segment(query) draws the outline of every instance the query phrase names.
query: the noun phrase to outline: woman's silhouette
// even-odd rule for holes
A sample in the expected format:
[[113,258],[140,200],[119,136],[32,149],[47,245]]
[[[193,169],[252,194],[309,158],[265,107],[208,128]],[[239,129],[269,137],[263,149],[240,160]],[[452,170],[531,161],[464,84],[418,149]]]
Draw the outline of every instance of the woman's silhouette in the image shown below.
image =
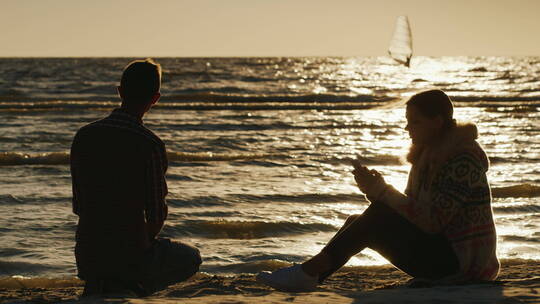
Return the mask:
[[407,159],[412,165],[405,193],[401,193],[386,183],[380,173],[365,167],[357,161],[353,162],[353,173],[358,186],[372,204],[362,214],[350,216],[341,228],[321,252],[302,264],[280,269],[271,273],[263,272],[258,275],[258,280],[277,289],[295,291],[305,291],[312,290],[327,277],[344,265],[351,257],[366,248],[375,250],[400,269],[415,278],[428,280],[437,283],[460,283],[495,279],[499,271],[499,262],[496,256],[496,234],[491,205],[491,194],[486,175],[489,165],[487,155],[476,141],[477,130],[474,124],[457,124],[453,117],[453,105],[448,96],[440,90],[431,90],[414,95],[408,100],[406,109],[407,129],[412,141]]

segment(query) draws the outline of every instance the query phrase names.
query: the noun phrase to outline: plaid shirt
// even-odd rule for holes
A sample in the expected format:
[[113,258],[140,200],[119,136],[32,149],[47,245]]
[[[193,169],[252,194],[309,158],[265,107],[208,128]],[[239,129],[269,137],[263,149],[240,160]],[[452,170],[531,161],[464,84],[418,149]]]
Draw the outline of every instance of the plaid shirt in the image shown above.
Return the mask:
[[[74,140],[72,147],[71,167],[73,182],[73,212],[79,216],[85,207],[83,200],[84,189],[79,180],[79,170],[81,163],[84,159],[88,159],[88,156],[80,157],[84,152],[78,150],[80,138],[79,134],[90,129],[101,130],[94,133],[104,137],[109,129],[115,129],[131,133],[140,138],[142,142],[146,144],[151,152],[144,165],[146,168],[146,173],[145,186],[147,190],[145,200],[145,216],[147,221],[152,222],[164,221],[167,216],[167,206],[165,201],[165,197],[168,191],[165,175],[168,166],[168,162],[164,143],[151,131],[143,126],[142,120],[137,117],[131,115],[121,109],[115,109],[109,116],[103,119],[92,123],[82,128],[77,134]],[[100,136],[86,139],[95,142],[90,144],[99,145]],[[116,170],[116,168],[112,167],[108,170]],[[109,174],[105,170],[103,174]]]
[[79,222],[77,227],[75,253],[80,278],[94,275],[107,276],[110,272],[133,276],[137,275],[137,265],[152,241],[149,237],[147,226],[148,222],[159,223],[166,219],[168,210],[165,200],[167,193],[167,184],[165,178],[168,162],[164,143],[152,132],[142,125],[142,121],[121,109],[115,109],[109,116],[85,126],[78,131],[74,139],[71,150],[71,168],[73,192],[73,212],[79,216]]

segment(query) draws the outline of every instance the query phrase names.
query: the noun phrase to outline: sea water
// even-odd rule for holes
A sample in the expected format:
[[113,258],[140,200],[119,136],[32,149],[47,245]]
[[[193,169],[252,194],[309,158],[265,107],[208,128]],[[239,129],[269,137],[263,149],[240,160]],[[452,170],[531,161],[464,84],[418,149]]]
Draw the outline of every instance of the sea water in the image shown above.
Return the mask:
[[[409,167],[402,159],[410,142],[404,129],[405,123],[403,101],[416,92],[434,88],[443,89],[456,103],[456,119],[477,123],[480,134],[479,141],[490,156],[491,166],[488,174],[493,194],[493,208],[498,235],[498,256],[504,259],[540,259],[540,58],[468,57],[414,57],[410,68],[397,65],[387,58],[320,58],[157,58],[163,66],[162,101],[145,116],[144,123],[165,141],[169,155],[168,186],[169,216],[162,236],[191,243],[200,249],[204,260],[201,270],[212,274],[252,273],[286,263],[302,261],[318,252],[350,215],[361,213],[369,204],[354,184],[349,159],[360,158],[364,164],[381,172],[387,182],[403,191]],[[0,279],[14,276],[37,277],[40,284],[49,286],[76,275],[73,251],[77,217],[71,211],[71,181],[69,169],[69,150],[74,133],[83,125],[106,116],[119,102],[115,91],[123,68],[131,58],[2,58],[0,64]],[[388,263],[374,251],[366,250],[351,259],[349,265],[378,265]]]

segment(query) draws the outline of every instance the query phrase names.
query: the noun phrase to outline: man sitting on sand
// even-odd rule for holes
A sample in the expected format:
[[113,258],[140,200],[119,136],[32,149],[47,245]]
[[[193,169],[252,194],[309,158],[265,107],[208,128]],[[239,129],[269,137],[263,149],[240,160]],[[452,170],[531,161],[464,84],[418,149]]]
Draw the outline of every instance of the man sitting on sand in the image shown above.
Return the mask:
[[161,67],[151,59],[134,61],[125,68],[118,91],[122,101],[121,107],[115,110],[107,117],[84,126],[76,133],[71,150],[71,170],[73,186],[73,210],[79,217],[76,235],[75,253],[79,277],[86,282],[83,295],[95,295],[117,293],[140,296],[145,296],[168,285],[187,279],[197,272],[201,263],[201,258],[198,249],[185,244],[157,237],[169,212],[165,200],[167,189],[165,177],[168,164],[165,146],[158,136],[143,125],[142,117],[160,97]]

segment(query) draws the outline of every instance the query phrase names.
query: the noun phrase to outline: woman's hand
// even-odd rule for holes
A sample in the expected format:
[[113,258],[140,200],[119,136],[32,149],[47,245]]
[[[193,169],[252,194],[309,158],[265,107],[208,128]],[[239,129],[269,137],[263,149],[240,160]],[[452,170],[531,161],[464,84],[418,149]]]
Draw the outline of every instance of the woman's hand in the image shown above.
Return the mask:
[[372,169],[372,170],[362,165],[356,160],[352,162],[354,169],[352,172],[354,175],[355,180],[359,188],[363,193],[367,195],[370,200],[377,200],[384,191],[386,189],[387,185],[382,176],[377,170]]

